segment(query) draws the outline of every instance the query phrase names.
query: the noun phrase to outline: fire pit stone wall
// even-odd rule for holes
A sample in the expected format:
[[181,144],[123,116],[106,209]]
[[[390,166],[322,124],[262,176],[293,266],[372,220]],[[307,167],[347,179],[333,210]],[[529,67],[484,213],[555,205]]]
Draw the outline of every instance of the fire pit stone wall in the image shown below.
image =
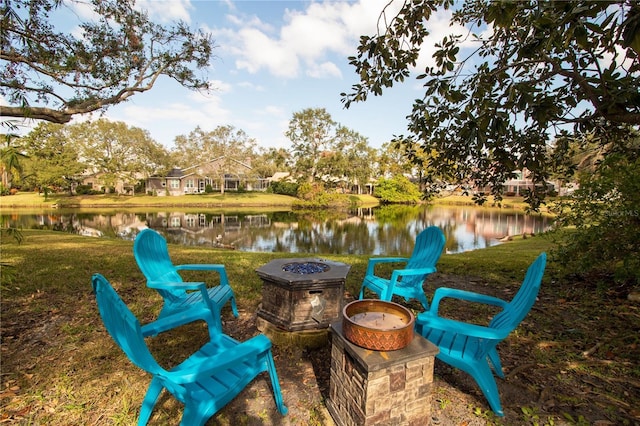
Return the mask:
[[317,258],[286,258],[274,260],[256,269],[256,273],[263,280],[262,303],[257,313],[258,317],[288,332],[323,329],[327,329],[331,323],[339,319],[342,313],[345,280],[351,265]]

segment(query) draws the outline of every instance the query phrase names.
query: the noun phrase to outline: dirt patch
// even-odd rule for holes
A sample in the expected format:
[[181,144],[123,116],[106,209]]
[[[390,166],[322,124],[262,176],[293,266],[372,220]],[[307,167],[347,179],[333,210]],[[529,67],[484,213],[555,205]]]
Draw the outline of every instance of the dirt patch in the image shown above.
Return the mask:
[[[599,332],[605,325],[597,326],[598,320],[584,321],[578,305],[566,299],[560,299],[542,290],[538,302],[515,334],[498,346],[507,379],[497,381],[505,414],[502,419],[494,415],[476,384],[470,376],[437,360],[435,365],[431,425],[599,425],[640,425],[640,391],[638,355],[630,352],[637,348],[634,342],[619,353],[622,357],[601,349],[612,344]],[[328,398],[330,370],[330,345],[316,349],[308,350],[292,347],[274,347],[274,356],[285,400],[289,410],[288,416],[282,417],[277,414],[266,380],[258,380],[244,393],[249,395],[260,394],[265,398],[239,398],[224,409],[233,419],[247,414],[248,424],[299,425],[308,424],[329,425],[334,424],[323,403]],[[510,299],[519,287],[495,289],[481,278],[438,274],[430,285],[460,288]],[[627,305],[628,313],[607,317],[607,335],[638,333],[638,306]],[[240,319],[232,319],[225,324],[226,332],[242,341],[258,332],[255,327],[255,314],[244,312]],[[454,317],[469,320],[482,316],[489,317],[490,313],[466,310],[450,312]],[[616,376],[624,371],[634,371],[633,375]],[[601,303],[599,316],[605,317],[606,312]],[[270,414],[256,417],[249,414],[261,412]],[[619,369],[624,364],[631,370]],[[629,320],[636,321],[630,328]]]
[[[507,380],[497,380],[505,415],[500,419],[492,413],[474,381],[466,374],[436,360],[430,422],[434,425],[633,425],[640,425],[640,306],[627,301],[616,292],[599,293],[584,283],[564,286],[552,284],[542,288],[537,304],[517,330],[498,347]],[[13,306],[13,315],[2,322],[2,380],[0,422],[15,424],[95,424],[134,423],[149,377],[128,362],[103,330],[90,294],[79,295],[81,309],[92,310],[78,315],[82,321],[56,311],[33,313],[27,307]],[[317,349],[304,349],[294,346],[274,345],[273,352],[288,415],[283,417],[276,410],[269,382],[264,375],[255,380],[236,398],[210,420],[208,424],[234,425],[333,425],[325,404],[329,391],[330,369],[330,343]],[[465,289],[510,299],[520,285],[496,288],[480,278],[438,274],[432,277],[426,290],[429,295],[435,287],[444,286]],[[255,312],[243,311],[237,319],[226,313],[224,327],[226,333],[242,342],[258,333]],[[183,408],[165,394],[150,424],[178,423]],[[492,312],[443,305],[442,312],[466,320],[487,320]],[[182,336],[184,344],[195,345],[194,334]],[[204,326],[197,338],[207,339]],[[417,310],[420,305],[408,304]],[[96,318],[87,324],[86,318]]]

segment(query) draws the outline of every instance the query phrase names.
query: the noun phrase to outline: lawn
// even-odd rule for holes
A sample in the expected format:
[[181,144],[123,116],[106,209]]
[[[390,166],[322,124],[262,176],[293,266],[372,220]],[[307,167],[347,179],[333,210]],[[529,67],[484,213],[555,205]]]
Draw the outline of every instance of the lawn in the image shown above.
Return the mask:
[[[106,276],[143,324],[156,318],[161,298],[147,287],[134,262],[130,241],[91,238],[47,231],[26,230],[21,245],[4,235],[1,242],[2,266],[2,346],[1,421],[17,424],[133,424],[150,378],[130,363],[104,331],[91,291],[90,278],[96,271]],[[499,347],[508,379],[499,383],[507,416],[504,420],[494,417],[475,388],[464,381],[464,374],[437,365],[432,413],[441,417],[503,425],[554,424],[591,424],[598,420],[624,425],[640,423],[639,308],[619,296],[613,289],[597,288],[585,283],[559,281],[556,276],[557,264],[549,262],[540,297],[526,321]],[[328,371],[327,359],[295,348],[275,347],[274,352],[290,415],[283,419],[274,414],[275,406],[263,379],[253,384],[215,417],[211,424],[327,424],[323,408],[327,382],[319,371]],[[516,292],[527,266],[542,251],[549,251],[553,244],[549,237],[542,235],[524,240],[520,239],[487,249],[452,255],[442,255],[437,276],[425,287],[429,293],[440,282],[467,285],[508,299]],[[261,283],[254,269],[276,258],[297,256],[289,253],[248,253],[171,245],[170,252],[175,263],[225,263],[241,312],[241,319],[232,319],[229,310],[224,311],[225,332],[242,340],[255,333],[254,315],[261,298]],[[185,331],[176,331],[149,341],[154,354],[168,365],[189,353],[206,338],[206,331],[200,324]],[[365,271],[368,256],[328,255],[323,257],[352,265],[346,284],[347,298],[357,293]],[[152,419],[152,424],[178,423],[182,407],[167,397]],[[213,281],[199,272],[186,279]]]

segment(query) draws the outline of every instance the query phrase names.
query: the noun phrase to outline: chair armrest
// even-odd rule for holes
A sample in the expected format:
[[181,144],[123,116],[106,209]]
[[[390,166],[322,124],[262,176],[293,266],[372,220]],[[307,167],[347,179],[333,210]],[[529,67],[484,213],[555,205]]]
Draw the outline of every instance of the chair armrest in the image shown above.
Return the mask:
[[171,290],[204,290],[206,293],[206,284],[203,282],[187,282],[177,281],[173,282],[163,281],[148,281],[147,284],[148,287],[156,289]]
[[238,364],[243,359],[250,357],[256,356],[271,349],[271,341],[265,336],[260,334],[232,348],[223,351],[213,356],[202,359],[202,361],[195,364],[189,362],[189,359],[164,374],[170,377],[172,381],[179,384],[192,383],[200,377],[210,377],[217,371],[227,369]]
[[215,320],[209,307],[204,306],[198,309],[194,307],[193,308],[181,311],[175,314],[164,316],[141,327],[141,330],[144,337],[155,336],[163,332],[176,328],[177,325],[185,325],[200,320],[209,322],[210,318]]
[[218,271],[225,271],[225,266],[221,264],[183,264],[181,265],[177,265],[174,267],[178,270],[184,270],[205,271],[211,270]]
[[496,297],[481,294],[469,291],[444,287],[436,288],[432,301],[430,309],[430,313],[437,316],[438,309],[440,301],[445,298],[452,298],[471,302],[480,303],[496,306],[503,308],[507,306],[508,302],[505,301]]
[[471,337],[494,340],[502,340],[509,335],[510,330],[506,329],[497,329],[479,325],[436,316],[428,312],[424,312],[417,315],[416,322],[416,326],[420,326],[425,328],[439,330],[449,333],[455,333]]
[[220,285],[228,285],[229,281],[227,275],[225,266],[221,264],[183,264],[181,265],[177,265],[176,268],[177,271],[183,270],[196,271],[214,271],[220,273]]
[[418,268],[408,269],[394,270],[392,274],[391,281],[396,282],[398,278],[403,276],[424,275],[433,273],[437,272],[435,267],[427,267],[425,268]]
[[369,259],[367,268],[366,275],[375,275],[375,266],[380,263],[397,263],[404,262],[404,263],[408,262],[409,258],[405,257],[381,257],[377,258],[371,258]]
[[393,271],[391,277],[382,297],[383,300],[391,300],[393,294],[394,288],[398,282],[400,277],[407,276],[423,275],[430,274],[436,272],[436,267],[427,267],[425,268],[399,269]]

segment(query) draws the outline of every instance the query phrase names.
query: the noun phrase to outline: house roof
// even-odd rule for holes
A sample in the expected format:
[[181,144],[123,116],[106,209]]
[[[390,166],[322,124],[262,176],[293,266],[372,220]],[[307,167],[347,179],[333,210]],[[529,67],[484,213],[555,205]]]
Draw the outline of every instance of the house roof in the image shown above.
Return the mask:
[[[216,161],[223,160],[227,157],[223,156],[219,157],[215,158],[196,165],[190,166],[182,170],[185,172],[193,170],[198,170],[196,169],[204,166],[204,165],[212,163]],[[229,160],[242,166],[246,168],[251,170],[252,168],[250,165],[245,162],[239,161],[235,159],[231,158]]]

